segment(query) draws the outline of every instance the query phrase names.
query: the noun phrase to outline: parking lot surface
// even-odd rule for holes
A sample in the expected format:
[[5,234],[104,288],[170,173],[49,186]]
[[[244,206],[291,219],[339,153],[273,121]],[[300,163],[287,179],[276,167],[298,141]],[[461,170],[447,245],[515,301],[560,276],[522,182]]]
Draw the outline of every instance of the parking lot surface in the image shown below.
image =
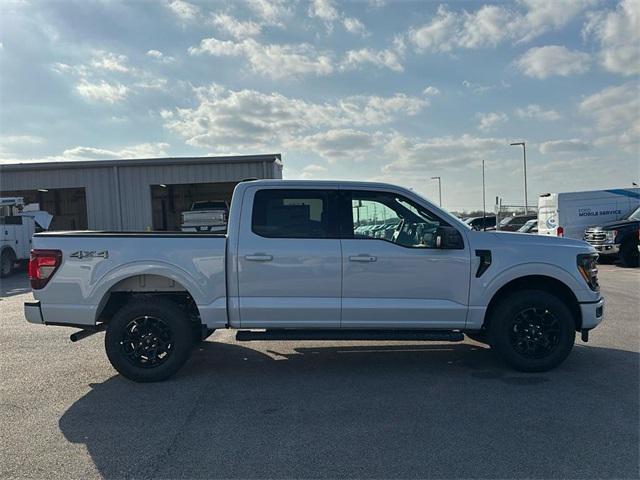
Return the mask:
[[21,304],[32,297],[22,273],[3,281],[0,293],[0,478],[298,478],[302,477],[399,478],[639,478],[640,271],[605,264],[599,268],[602,290],[607,300],[605,323],[592,332],[587,345],[577,338],[575,350],[561,367],[548,373],[526,374],[512,371],[495,360],[489,349],[475,343],[351,342],[267,342],[238,344],[230,332],[218,332],[202,345],[174,379],[160,384],[135,384],[119,376],[106,361],[101,333],[74,344],[67,339],[74,329],[31,325],[24,320]]

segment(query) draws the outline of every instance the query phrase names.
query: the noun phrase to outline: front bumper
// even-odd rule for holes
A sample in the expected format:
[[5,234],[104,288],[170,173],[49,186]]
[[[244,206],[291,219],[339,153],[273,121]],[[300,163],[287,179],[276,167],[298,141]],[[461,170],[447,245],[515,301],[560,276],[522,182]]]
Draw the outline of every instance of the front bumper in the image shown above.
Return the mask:
[[597,302],[581,303],[580,306],[582,317],[582,329],[587,330],[593,329],[603,321],[604,317],[604,305],[605,301],[604,298],[600,298]]
[[35,301],[33,302],[25,302],[24,306],[25,316],[27,321],[31,323],[38,324],[44,324],[44,320],[42,314],[39,301]]
[[600,255],[604,256],[609,255],[617,255],[620,250],[620,244],[592,244],[592,245]]

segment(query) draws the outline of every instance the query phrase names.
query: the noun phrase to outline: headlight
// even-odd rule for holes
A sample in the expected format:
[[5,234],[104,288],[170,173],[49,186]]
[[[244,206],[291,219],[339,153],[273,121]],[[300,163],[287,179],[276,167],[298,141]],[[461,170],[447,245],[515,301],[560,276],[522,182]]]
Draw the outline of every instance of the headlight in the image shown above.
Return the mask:
[[577,266],[579,271],[591,290],[596,292],[599,291],[599,287],[597,275],[598,274],[597,263],[598,254],[594,253],[588,254],[581,254],[577,256]]
[[606,241],[609,243],[614,243],[618,232],[616,230],[606,231]]

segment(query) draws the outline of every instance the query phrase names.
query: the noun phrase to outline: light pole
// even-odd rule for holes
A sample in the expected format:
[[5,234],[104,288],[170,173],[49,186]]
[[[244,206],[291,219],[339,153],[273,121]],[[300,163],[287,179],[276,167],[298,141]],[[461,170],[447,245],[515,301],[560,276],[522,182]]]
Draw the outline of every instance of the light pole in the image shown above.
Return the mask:
[[517,142],[509,144],[512,146],[517,146],[521,145],[523,148],[523,154],[524,176],[524,192],[525,210],[525,214],[529,213],[528,212],[528,208],[527,185],[527,179],[526,156],[526,146],[525,142]]
[[483,230],[486,230],[486,211],[485,190],[485,160],[482,160],[482,186],[483,208]]
[[430,178],[432,179],[436,179],[438,180],[439,198],[439,206],[442,207],[442,203],[441,186],[441,177],[439,176],[434,176]]

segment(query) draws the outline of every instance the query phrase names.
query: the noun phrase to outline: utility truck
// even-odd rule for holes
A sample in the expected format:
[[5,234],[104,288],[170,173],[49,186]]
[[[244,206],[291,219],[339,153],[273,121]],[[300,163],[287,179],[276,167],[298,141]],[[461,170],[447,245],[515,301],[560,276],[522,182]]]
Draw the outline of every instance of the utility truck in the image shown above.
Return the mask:
[[[578,331],[587,342],[589,332],[603,320],[604,301],[598,287],[595,249],[583,241],[512,233],[473,231],[462,221],[410,190],[382,183],[262,180],[238,183],[232,197],[227,234],[116,232],[57,232],[36,234],[28,272],[36,301],[25,303],[26,320],[35,324],[71,326],[81,329],[70,337],[74,341],[106,329],[105,349],[113,368],[129,379],[143,382],[164,380],[179,371],[195,345],[217,329],[235,329],[237,341],[312,340],[385,340],[459,342],[467,336],[489,345],[510,365],[521,371],[544,371],[560,365],[571,352]],[[362,234],[361,226],[396,224],[390,236]]]
[[31,243],[33,234],[40,230],[46,230],[49,226],[53,217],[46,212],[40,211],[38,204],[24,204],[23,197],[1,197],[0,202],[0,277],[6,277],[12,274],[16,265],[27,261],[30,257]]

